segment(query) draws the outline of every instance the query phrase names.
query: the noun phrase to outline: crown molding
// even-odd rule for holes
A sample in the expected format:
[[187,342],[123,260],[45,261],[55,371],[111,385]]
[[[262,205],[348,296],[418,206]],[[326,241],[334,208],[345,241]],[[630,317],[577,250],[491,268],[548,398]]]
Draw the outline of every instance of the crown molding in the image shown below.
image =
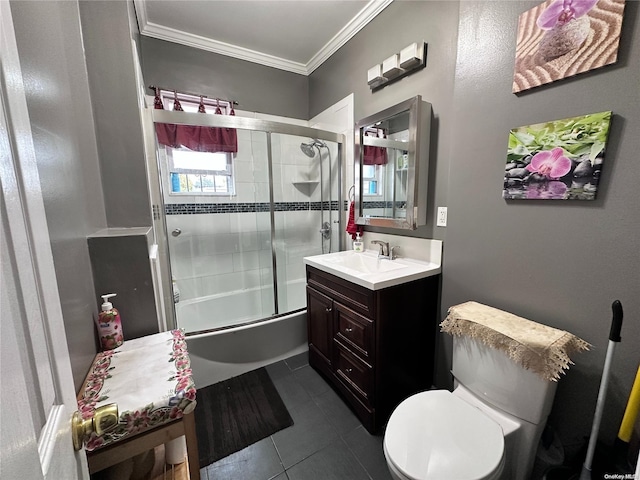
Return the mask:
[[305,64],[294,62],[271,55],[230,44],[214,40],[201,36],[188,33],[153,23],[147,23],[141,31],[143,35],[184,45],[260,64],[304,75],[309,75]]
[[340,48],[345,44],[390,4],[394,1],[392,0],[372,0],[319,51],[312,57],[306,65],[307,71],[307,75],[311,74],[317,68]]
[[292,61],[279,57],[189,33],[150,22],[147,15],[145,0],[134,0],[135,7],[139,30],[141,35],[172,42],[271,67],[303,75],[308,76],[390,4],[394,0],[372,0],[316,54],[311,59],[307,64]]

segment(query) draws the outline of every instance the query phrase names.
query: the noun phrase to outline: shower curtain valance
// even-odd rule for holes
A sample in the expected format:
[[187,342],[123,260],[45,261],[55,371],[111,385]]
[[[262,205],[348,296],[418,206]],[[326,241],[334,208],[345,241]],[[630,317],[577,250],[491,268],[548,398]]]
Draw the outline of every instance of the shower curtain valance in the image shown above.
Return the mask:
[[[193,151],[216,153],[220,152],[231,153],[237,153],[237,129],[187,125],[181,125],[162,123],[155,123],[157,139],[159,144],[175,148],[185,147]],[[155,92],[154,109],[164,109],[160,94],[160,89],[156,88]],[[175,93],[174,94],[174,111],[184,111]],[[200,97],[199,113],[206,113],[202,97]],[[231,103],[229,115],[235,116],[235,112]],[[217,106],[214,114],[222,114],[221,108]]]
[[[383,147],[364,145],[363,150],[363,165],[386,165],[388,162],[387,148]],[[378,128],[372,128],[365,131],[365,136],[369,136],[381,138],[387,138],[384,129]]]

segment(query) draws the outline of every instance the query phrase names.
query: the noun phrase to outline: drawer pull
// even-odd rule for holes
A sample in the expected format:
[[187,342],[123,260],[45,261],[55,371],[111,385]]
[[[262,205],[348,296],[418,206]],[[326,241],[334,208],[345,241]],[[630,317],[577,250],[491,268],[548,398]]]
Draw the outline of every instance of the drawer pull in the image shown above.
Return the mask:
[[351,368],[346,368],[345,371],[346,373],[350,373],[354,370]]
[[332,307],[326,307],[326,312],[328,313],[332,312]]
[[345,330],[346,333],[350,333],[353,332],[353,328],[349,327],[346,327]]

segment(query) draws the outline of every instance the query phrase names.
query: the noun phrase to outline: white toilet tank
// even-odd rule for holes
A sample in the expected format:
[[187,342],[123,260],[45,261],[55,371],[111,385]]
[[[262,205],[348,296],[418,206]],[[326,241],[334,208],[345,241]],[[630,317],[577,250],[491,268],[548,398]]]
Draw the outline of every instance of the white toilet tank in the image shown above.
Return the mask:
[[484,401],[516,417],[537,425],[545,421],[551,409],[556,389],[558,383],[542,379],[536,374],[518,365],[503,352],[486,346],[480,341],[467,336],[453,336],[453,349],[452,372],[456,381],[463,385]]

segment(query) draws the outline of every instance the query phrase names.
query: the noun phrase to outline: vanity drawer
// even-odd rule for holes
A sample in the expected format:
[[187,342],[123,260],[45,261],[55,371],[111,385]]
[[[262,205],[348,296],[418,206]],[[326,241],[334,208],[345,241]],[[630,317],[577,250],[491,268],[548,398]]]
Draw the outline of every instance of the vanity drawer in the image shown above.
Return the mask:
[[322,271],[311,266],[307,266],[307,284],[357,312],[368,317],[375,318],[375,292],[366,288]]
[[368,365],[353,354],[343,345],[339,341],[335,340],[335,354],[334,358],[335,362],[335,373],[341,382],[345,385],[362,400],[367,404],[372,404],[373,376],[373,371],[372,367]]
[[373,339],[374,330],[372,321],[341,304],[335,303],[334,305],[336,313],[335,317],[335,334],[337,339],[366,361],[373,365],[372,359],[374,350]]

